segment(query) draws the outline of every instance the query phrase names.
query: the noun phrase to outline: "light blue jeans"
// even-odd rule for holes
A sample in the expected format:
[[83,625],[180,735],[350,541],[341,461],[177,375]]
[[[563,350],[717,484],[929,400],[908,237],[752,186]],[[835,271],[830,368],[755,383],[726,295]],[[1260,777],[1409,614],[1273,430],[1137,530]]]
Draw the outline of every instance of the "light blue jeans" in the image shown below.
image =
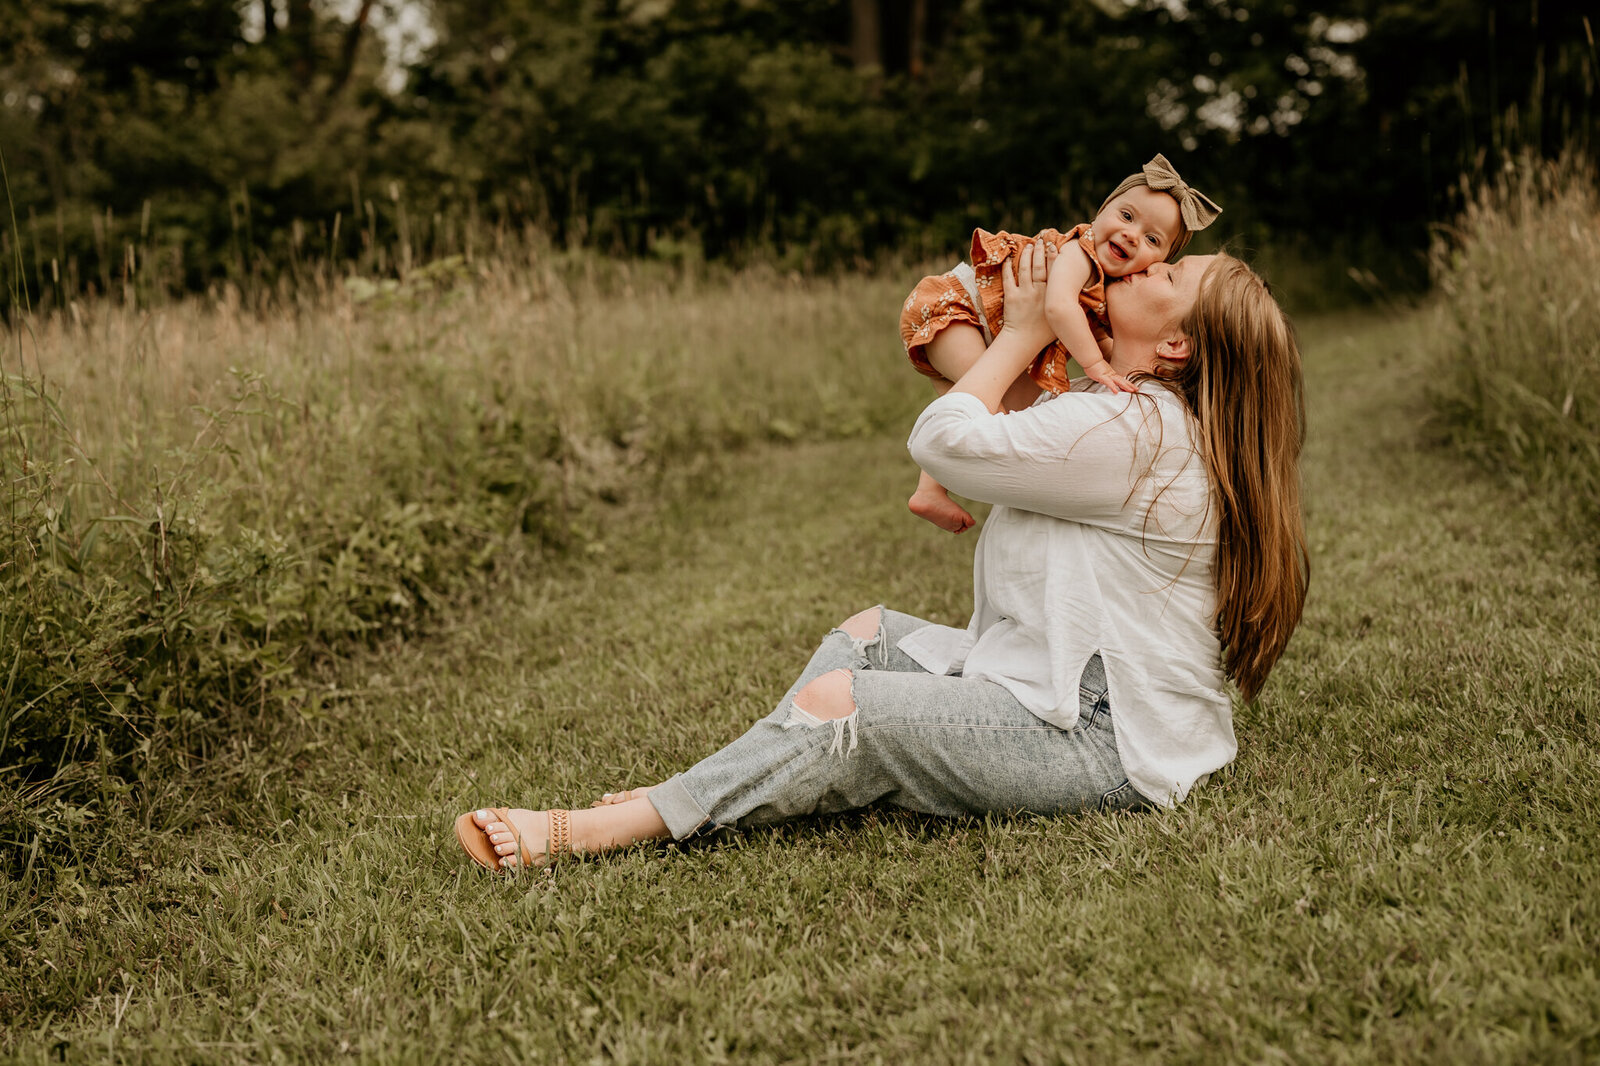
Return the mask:
[[[747,828],[814,814],[828,814],[880,802],[941,816],[978,815],[990,812],[1054,813],[1139,809],[1153,805],[1130,785],[1120,763],[1101,658],[1094,655],[1080,679],[1080,718],[1073,728],[1064,730],[1038,719],[996,682],[930,674],[897,647],[900,639],[928,622],[883,609],[878,635],[863,641],[837,628],[830,632],[774,711],[733,743],[651,790],[648,797],[677,840],[717,827]],[[851,670],[855,712],[844,719],[820,719],[793,705],[796,693],[814,678],[843,667]]]

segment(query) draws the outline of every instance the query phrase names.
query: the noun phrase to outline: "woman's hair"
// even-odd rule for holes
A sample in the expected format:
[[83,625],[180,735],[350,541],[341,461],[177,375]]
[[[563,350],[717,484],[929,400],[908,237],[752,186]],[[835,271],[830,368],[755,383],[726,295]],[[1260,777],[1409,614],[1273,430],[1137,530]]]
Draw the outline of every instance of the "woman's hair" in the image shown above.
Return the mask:
[[1179,326],[1192,347],[1187,360],[1158,363],[1153,376],[1173,386],[1184,397],[1199,427],[1200,450],[1212,482],[1217,513],[1216,616],[1226,674],[1236,682],[1246,700],[1255,699],[1300,619],[1309,579],[1309,561],[1303,524],[1299,457],[1305,434],[1300,352],[1294,330],[1265,283],[1245,262],[1222,254],[1205,272],[1194,306]]
[[[1115,199],[1131,189],[1138,187],[1147,187],[1149,183],[1145,175],[1141,172],[1128,176],[1107,196],[1096,213],[1103,212]],[[1177,235],[1168,248],[1165,261],[1171,262],[1188,246],[1194,234],[1183,221],[1180,215]]]

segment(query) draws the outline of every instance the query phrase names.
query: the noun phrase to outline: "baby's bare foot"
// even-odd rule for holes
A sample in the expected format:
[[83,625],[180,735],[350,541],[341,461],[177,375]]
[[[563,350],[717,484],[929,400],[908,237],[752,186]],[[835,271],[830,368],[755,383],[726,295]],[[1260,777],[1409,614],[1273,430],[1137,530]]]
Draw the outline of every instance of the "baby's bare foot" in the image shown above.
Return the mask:
[[909,498],[908,505],[912,513],[949,532],[961,533],[975,525],[975,520],[971,514],[952,500],[942,488],[920,488]]
[[601,798],[592,803],[590,807],[599,807],[620,804],[636,799],[644,798],[651,791],[650,787],[639,787],[615,793],[604,793]]

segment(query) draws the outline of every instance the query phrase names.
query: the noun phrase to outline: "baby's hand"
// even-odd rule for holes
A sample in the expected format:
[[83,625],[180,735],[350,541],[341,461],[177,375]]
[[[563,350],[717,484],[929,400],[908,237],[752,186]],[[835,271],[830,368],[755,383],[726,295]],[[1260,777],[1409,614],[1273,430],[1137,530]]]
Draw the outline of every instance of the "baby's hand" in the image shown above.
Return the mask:
[[1138,386],[1113,370],[1108,361],[1103,358],[1092,364],[1081,364],[1086,376],[1098,383],[1105,385],[1115,393],[1139,393]]

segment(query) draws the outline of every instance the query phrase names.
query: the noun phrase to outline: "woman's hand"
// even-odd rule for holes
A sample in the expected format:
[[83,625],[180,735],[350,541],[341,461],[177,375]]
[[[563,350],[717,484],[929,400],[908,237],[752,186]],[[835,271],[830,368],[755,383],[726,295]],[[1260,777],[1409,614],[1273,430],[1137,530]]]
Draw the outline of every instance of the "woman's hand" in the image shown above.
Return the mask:
[[1016,276],[1008,268],[1001,271],[1005,305],[1005,323],[994,340],[978,359],[952,387],[950,392],[971,394],[981,400],[991,413],[1002,413],[1007,392],[1038,354],[1055,337],[1044,313],[1046,283],[1055,249],[1034,241],[1017,255]]
[[1044,241],[1032,241],[1016,255],[1015,271],[1001,270],[1004,302],[1004,322],[1002,333],[1010,332],[1025,346],[1036,352],[1056,338],[1045,316],[1045,295],[1050,266],[1058,255],[1055,246]]

